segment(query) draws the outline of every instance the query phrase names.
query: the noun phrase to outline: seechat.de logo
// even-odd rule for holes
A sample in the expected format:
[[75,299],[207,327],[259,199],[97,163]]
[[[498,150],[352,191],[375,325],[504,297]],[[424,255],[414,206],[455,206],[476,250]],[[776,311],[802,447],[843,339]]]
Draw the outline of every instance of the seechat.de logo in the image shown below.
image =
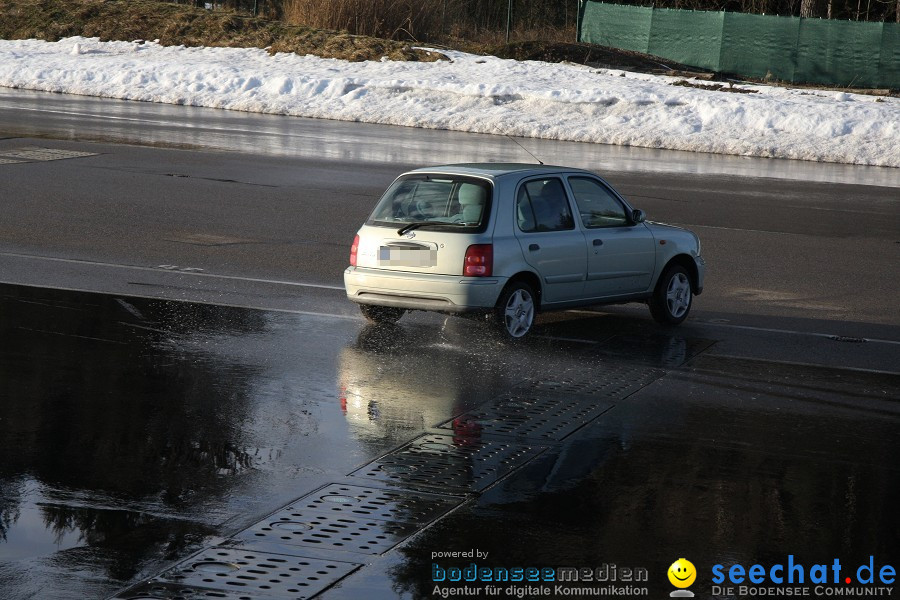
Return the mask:
[[668,577],[671,584],[678,589],[670,593],[670,597],[693,597],[694,595],[688,588],[693,584],[696,579],[697,571],[693,564],[685,558],[678,558],[669,568],[667,572]]

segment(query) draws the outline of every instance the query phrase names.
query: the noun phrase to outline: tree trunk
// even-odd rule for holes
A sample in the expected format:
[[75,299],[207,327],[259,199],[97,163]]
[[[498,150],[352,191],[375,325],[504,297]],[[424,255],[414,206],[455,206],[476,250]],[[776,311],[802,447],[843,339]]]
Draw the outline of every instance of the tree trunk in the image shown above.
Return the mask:
[[815,0],[801,0],[800,11],[800,16],[807,18],[816,17],[820,16],[819,9],[819,3]]

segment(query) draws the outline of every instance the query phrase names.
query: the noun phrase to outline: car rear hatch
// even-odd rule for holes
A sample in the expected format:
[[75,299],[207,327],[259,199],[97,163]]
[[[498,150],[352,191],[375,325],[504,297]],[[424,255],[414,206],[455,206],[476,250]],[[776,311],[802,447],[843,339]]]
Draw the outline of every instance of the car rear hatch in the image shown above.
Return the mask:
[[379,202],[366,224],[360,229],[356,261],[357,267],[441,275],[463,275],[467,249],[472,245],[485,241],[492,203],[492,185],[488,180],[465,176],[417,174],[400,177],[388,190]]

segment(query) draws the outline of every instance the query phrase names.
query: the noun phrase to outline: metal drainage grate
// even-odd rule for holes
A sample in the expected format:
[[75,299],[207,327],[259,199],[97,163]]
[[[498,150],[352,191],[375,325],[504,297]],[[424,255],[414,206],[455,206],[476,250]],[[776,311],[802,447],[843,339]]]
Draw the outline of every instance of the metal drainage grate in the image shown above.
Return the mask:
[[0,159],[11,159],[15,162],[32,161],[48,161],[93,156],[98,155],[95,153],[63,150],[35,147],[25,147],[21,148],[8,150],[0,150]]
[[0,158],[0,165],[5,164],[14,164],[26,162],[27,161],[9,159],[5,158]]
[[714,344],[714,340],[699,338],[688,338],[655,334],[649,335],[622,335],[614,336],[598,347],[602,353],[622,359],[635,361],[652,366],[671,368],[681,366],[690,359],[704,351]]
[[[214,547],[198,554],[180,563],[149,582],[148,586],[154,585],[177,584],[200,594],[215,591],[224,591],[232,597],[245,598],[308,598],[320,592],[357,569],[362,564],[302,557],[270,554],[240,547],[232,548]],[[215,597],[215,596],[195,596],[196,598]]]
[[235,539],[247,542],[272,542],[294,546],[325,548],[368,554],[379,554],[388,550],[417,531],[419,527],[414,524],[380,521],[337,514],[305,513],[284,509],[235,536]]
[[226,600],[256,600],[260,598],[259,594],[252,595],[229,592],[222,590],[191,587],[172,583],[151,582],[138,585],[118,593],[112,600],[207,600],[211,599]]
[[551,396],[521,393],[512,393],[501,397],[492,403],[445,422],[438,427],[442,429],[464,430],[503,435],[511,435],[552,440],[561,440],[614,406],[610,403],[557,395]]
[[353,472],[351,476],[373,479],[408,486],[424,486],[455,490],[459,492],[480,491],[531,460],[545,450],[548,446],[516,444],[504,441],[478,439],[478,433],[465,431],[454,436],[448,435],[426,434]]
[[251,239],[200,233],[178,233],[163,240],[166,241],[201,246],[222,246],[247,244],[256,243]]
[[285,510],[293,511],[318,511],[330,513],[350,514],[355,517],[411,523],[426,524],[436,519],[465,501],[465,497],[431,494],[401,490],[387,490],[351,485],[333,484],[300,498]]
[[571,395],[597,396],[610,400],[623,399],[663,376],[663,371],[645,367],[617,364],[610,365],[601,363],[585,368],[563,372],[551,379],[532,380],[519,385],[514,390]]
[[854,343],[863,343],[868,342],[868,339],[864,338],[848,336],[841,336],[836,335],[832,336],[829,336],[829,339],[833,341],[845,342]]

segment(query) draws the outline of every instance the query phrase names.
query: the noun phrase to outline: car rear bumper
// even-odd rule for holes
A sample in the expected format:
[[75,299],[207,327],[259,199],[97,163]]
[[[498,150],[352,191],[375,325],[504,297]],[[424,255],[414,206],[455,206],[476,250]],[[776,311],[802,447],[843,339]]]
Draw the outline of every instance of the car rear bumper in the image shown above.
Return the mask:
[[506,282],[506,278],[492,277],[467,277],[448,275],[434,275],[358,267],[348,267],[344,272],[344,281],[348,299],[357,303],[411,309],[448,312],[467,312],[482,311],[494,308],[500,293]]

